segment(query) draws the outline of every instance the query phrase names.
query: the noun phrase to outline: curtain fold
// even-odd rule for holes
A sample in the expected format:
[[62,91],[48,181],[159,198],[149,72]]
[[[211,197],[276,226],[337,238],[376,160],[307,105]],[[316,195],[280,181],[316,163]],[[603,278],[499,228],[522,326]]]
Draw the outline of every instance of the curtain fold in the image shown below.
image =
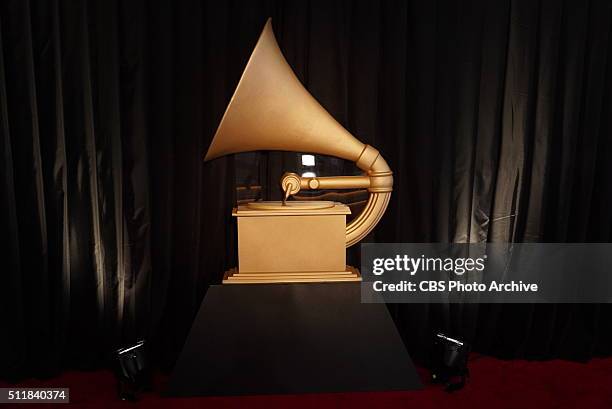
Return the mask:
[[[230,209],[236,204],[236,161],[232,155],[204,164],[204,155],[266,19],[270,16],[283,54],[307,89],[357,138],[378,148],[395,172],[395,188],[387,213],[367,240],[382,242],[609,242],[612,237],[612,6],[610,0],[387,1],[195,1],[51,1],[7,0],[0,3],[0,221],[4,247],[0,277],[0,304],[4,328],[0,341],[0,376],[48,376],[66,367],[95,368],[105,364],[108,352],[143,336],[151,342],[156,362],[171,368],[209,284],[219,283],[224,271],[236,263],[235,228]],[[474,342],[476,350],[506,357],[583,359],[612,352],[610,305],[392,305],[388,306],[413,356],[424,359],[432,330],[443,330]],[[298,165],[295,153],[261,152],[241,158],[240,166],[251,166],[266,199],[279,199],[278,178]],[[330,174],[352,174],[354,166],[336,158],[317,158]],[[359,247],[349,249],[350,261],[359,264]]]

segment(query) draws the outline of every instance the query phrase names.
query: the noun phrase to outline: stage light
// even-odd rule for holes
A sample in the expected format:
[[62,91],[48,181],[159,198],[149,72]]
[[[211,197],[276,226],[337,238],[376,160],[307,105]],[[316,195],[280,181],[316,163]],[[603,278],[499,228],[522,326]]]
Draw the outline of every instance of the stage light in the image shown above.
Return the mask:
[[150,388],[151,384],[151,374],[149,365],[147,361],[145,341],[140,339],[136,344],[119,349],[115,351],[115,372],[117,380],[118,395],[120,399],[125,400],[136,401],[138,393]]
[[444,384],[446,387],[446,391],[451,392],[460,389],[464,386],[469,373],[467,365],[468,359],[469,347],[464,341],[449,337],[441,333],[437,333],[434,338],[430,365],[431,373],[431,379],[433,383]]
[[301,159],[302,163],[303,166],[307,166],[311,167],[315,166],[315,156],[313,155],[303,154],[305,155],[301,155]]

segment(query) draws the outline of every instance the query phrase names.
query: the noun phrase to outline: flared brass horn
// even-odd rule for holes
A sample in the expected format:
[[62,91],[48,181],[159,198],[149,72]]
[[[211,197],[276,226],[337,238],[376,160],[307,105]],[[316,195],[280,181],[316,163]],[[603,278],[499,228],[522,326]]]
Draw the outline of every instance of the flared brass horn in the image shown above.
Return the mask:
[[383,215],[390,198],[393,182],[392,172],[385,161],[376,149],[359,141],[332,117],[302,85],[283,56],[274,35],[270,19],[268,19],[205,156],[205,161],[229,154],[249,151],[270,150],[316,153],[354,161],[359,168],[366,173],[362,176],[349,176],[305,178],[293,173],[283,175],[281,184],[288,197],[302,189],[338,189],[367,188],[370,193],[366,208],[346,226],[346,247],[355,244],[371,231]]

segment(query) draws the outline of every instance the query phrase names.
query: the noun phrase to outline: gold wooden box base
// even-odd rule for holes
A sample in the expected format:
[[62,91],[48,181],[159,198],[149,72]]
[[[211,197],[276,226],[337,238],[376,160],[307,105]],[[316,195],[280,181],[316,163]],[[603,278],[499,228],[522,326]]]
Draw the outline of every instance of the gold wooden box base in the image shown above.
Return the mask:
[[238,283],[243,284],[272,283],[327,282],[362,281],[358,269],[346,266],[346,216],[351,210],[341,203],[318,201],[291,201],[284,204],[277,202],[256,202],[234,208],[233,216],[237,218],[238,236],[238,267],[225,273],[223,283]]
[[358,282],[362,280],[359,270],[357,268],[347,265],[345,271],[333,272],[301,272],[281,273],[277,272],[271,273],[239,273],[238,268],[233,268],[225,272],[223,280],[223,284],[255,284],[278,283],[296,283],[319,282]]

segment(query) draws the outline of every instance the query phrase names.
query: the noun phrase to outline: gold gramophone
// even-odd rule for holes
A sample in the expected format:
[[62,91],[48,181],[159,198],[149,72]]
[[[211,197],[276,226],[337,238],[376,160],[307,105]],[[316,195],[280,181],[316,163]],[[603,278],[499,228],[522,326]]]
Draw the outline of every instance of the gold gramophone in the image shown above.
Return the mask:
[[[357,167],[365,172],[363,176],[302,177],[294,173],[286,173],[281,180],[285,200],[276,202],[254,202],[235,208],[232,214],[237,217],[238,231],[238,267],[225,273],[223,283],[256,283],[361,281],[359,270],[346,265],[346,248],[358,242],[372,230],[385,212],[392,191],[393,179],[390,168],[376,149],[359,141],[338,123],[314,98],[302,85],[282,55],[268,20],[252,53],[205,157],[205,162],[231,153],[265,150],[305,152],[334,156],[355,162]],[[348,207],[340,203],[320,201],[292,201],[287,199],[301,190],[312,189],[352,189],[356,188],[369,189],[369,199],[363,211],[347,225],[345,216],[351,212]]]

